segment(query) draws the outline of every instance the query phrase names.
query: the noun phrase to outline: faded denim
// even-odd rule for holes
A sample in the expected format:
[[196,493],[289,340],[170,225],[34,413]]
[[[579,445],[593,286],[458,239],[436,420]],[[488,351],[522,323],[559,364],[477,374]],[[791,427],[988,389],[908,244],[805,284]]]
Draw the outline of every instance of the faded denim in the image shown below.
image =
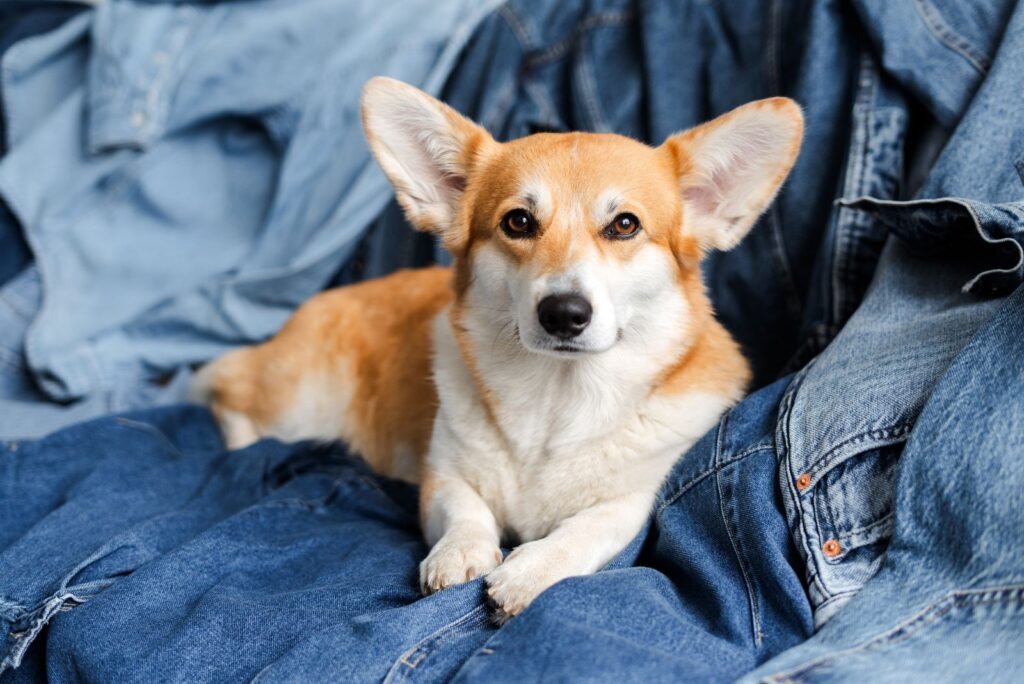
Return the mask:
[[3,82],[9,151],[0,164],[0,193],[22,225],[41,283],[41,302],[18,345],[8,350],[26,363],[9,373],[29,376],[42,395],[3,395],[0,436],[23,437],[46,434],[34,420],[35,413],[51,418],[70,402],[86,402],[71,411],[65,424],[100,405],[123,410],[161,392],[168,378],[235,345],[264,338],[277,329],[298,305],[331,282],[391,196],[390,186],[372,159],[358,122],[358,99],[364,81],[384,73],[438,93],[475,25],[498,4],[498,0],[407,1],[392,3],[327,0],[260,0],[214,3],[156,3],[110,0],[47,34],[15,44],[4,56]]

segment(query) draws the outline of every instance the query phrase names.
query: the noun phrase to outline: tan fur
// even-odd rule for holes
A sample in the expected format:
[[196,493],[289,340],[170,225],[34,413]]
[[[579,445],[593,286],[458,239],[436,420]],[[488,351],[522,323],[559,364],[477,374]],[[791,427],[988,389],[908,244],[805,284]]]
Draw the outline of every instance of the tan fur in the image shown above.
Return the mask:
[[295,399],[294,393],[303,378],[319,376],[350,383],[355,390],[348,415],[338,415],[338,423],[351,447],[380,472],[400,476],[405,473],[394,471],[396,448],[406,445],[420,455],[426,450],[437,405],[436,390],[431,377],[430,322],[452,299],[451,272],[443,267],[401,272],[381,279],[324,292],[303,305],[275,337],[264,344],[235,351],[215,363],[211,385],[211,401],[214,412],[234,411],[248,415],[260,429],[272,434],[272,426]]
[[[700,389],[719,392],[749,382],[750,370],[737,344],[714,317],[699,274],[700,245],[679,228],[682,213],[677,187],[692,165],[683,145],[695,132],[689,132],[656,149],[615,134],[539,134],[506,143],[481,162],[478,154],[479,140],[472,149],[479,172],[471,176],[464,199],[466,233],[448,236],[456,252],[454,289],[447,269],[437,268],[408,272],[318,295],[300,309],[277,336],[263,345],[236,351],[219,361],[212,398],[214,412],[230,410],[248,414],[259,427],[267,428],[290,403],[299,376],[329,372],[339,358],[351,358],[356,370],[352,381],[355,393],[350,417],[339,417],[351,446],[381,472],[394,475],[391,467],[395,445],[408,444],[424,455],[438,399],[431,379],[429,321],[454,298],[456,322],[474,247],[493,240],[517,262],[533,260],[554,271],[572,257],[573,236],[583,236],[612,258],[627,259],[647,239],[673,252],[679,264],[678,283],[696,312],[697,333],[693,346],[680,349],[677,357],[665,359],[665,371],[650,393],[669,394]],[[503,213],[522,203],[515,199],[524,172],[577,199],[609,186],[620,186],[631,198],[617,209],[640,215],[644,230],[640,239],[616,242],[599,237],[602,226],[594,222],[572,223],[562,220],[561,207],[568,195],[557,195],[540,239],[508,240],[497,228]],[[500,402],[477,372],[473,375],[483,398],[491,408]],[[467,344],[459,343],[469,368],[477,367]],[[787,107],[788,101],[767,101],[769,107]],[[625,184],[629,178],[643,178],[643,184]],[[465,335],[456,323],[455,336],[461,341]],[[431,488],[424,488],[424,499],[429,499]]]
[[[431,552],[421,565],[420,584],[426,593],[485,574],[500,620],[523,611],[540,591],[569,575],[595,572],[629,541],[643,523],[661,480],[675,459],[742,397],[752,373],[738,345],[715,317],[699,271],[705,252],[735,246],[770,202],[796,159],[804,122],[796,103],[780,98],[753,103],[652,147],[616,134],[539,134],[502,144],[443,104],[404,84],[377,78],[364,91],[363,122],[371,146],[413,225],[440,237],[454,258],[454,267],[409,271],[318,295],[305,304],[273,339],[261,345],[232,352],[201,371],[199,384],[233,448],[262,437],[343,439],[380,473],[421,482],[421,517]],[[539,314],[545,297],[582,297],[594,305],[582,332],[555,329]],[[507,236],[500,224],[512,209],[527,210],[536,218],[537,234],[527,238]],[[617,214],[634,214],[643,228],[631,239],[612,239],[603,233]],[[504,561],[498,545],[505,533],[524,542]],[[555,340],[557,333],[578,340],[576,349]]]

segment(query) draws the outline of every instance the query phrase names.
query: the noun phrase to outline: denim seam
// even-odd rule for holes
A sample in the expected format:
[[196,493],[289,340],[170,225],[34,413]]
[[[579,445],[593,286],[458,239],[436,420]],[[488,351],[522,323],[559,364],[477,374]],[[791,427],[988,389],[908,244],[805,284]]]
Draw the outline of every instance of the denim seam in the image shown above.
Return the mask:
[[150,424],[121,416],[115,417],[115,424],[120,427],[143,432],[149,435],[156,435],[164,445],[170,447],[174,453],[179,455],[184,456],[183,452],[170,440],[166,434],[154,426]]
[[[868,545],[886,537],[886,533],[891,534],[894,523],[894,513],[889,513],[868,524],[847,532],[840,532],[833,519],[830,524],[836,540],[840,541],[841,551],[837,556],[825,559],[825,563],[830,566],[834,566],[840,564],[848,554],[849,551]],[[854,539],[858,537],[868,537],[868,540],[858,540],[855,544]]]
[[[606,132],[610,130],[603,112],[597,92],[596,80],[590,60],[583,57],[579,62],[577,69],[577,78],[582,97],[591,120],[591,129],[600,132]],[[580,37],[580,45],[586,39],[585,35]]]
[[[864,52],[861,57],[859,68],[857,91],[853,108],[850,146],[848,150],[843,187],[844,194],[863,194],[869,141],[868,118],[875,100],[877,83],[874,62],[869,52]],[[846,219],[841,209],[837,214],[831,279],[832,283],[832,323],[837,324],[846,317],[846,300],[843,274],[847,273],[850,249],[848,245],[850,231],[846,228],[852,218]]]
[[886,645],[900,642],[910,638],[938,621],[955,609],[970,606],[1019,603],[1024,605],[1024,585],[1007,585],[977,589],[952,591],[897,625],[850,648],[826,654],[792,669],[765,677],[762,681],[777,684],[788,684],[800,681],[799,677],[808,674],[812,671],[832,664],[840,658],[858,654],[879,645]]
[[[726,505],[722,486],[721,477],[724,467],[717,467],[715,479],[719,502],[719,511],[732,549],[741,573],[747,593],[749,607],[751,612],[751,624],[753,640],[756,645],[761,646],[763,639],[763,635],[760,614],[752,574],[737,542],[737,536],[734,532],[731,517],[726,515]],[[716,464],[723,451],[723,443],[729,419],[728,415],[721,421],[715,446],[715,458]]]
[[884,525],[888,523],[894,518],[894,514],[890,512],[877,520],[871,523],[849,531],[840,536],[848,537],[865,534],[872,531],[876,528]]
[[969,41],[955,32],[929,0],[915,0],[915,7],[929,31],[946,47],[963,57],[981,76],[985,76],[990,66],[990,58],[979,50]]
[[635,18],[634,11],[626,12],[602,12],[591,14],[579,22],[571,34],[526,59],[523,69],[528,70],[551,63],[566,55],[569,51],[586,33],[595,28],[626,24]]
[[496,98],[496,104],[492,113],[487,117],[487,121],[482,122],[492,133],[496,133],[500,124],[507,124],[510,112],[514,104],[516,91],[519,84],[516,79],[511,79],[506,87],[499,94]]
[[[353,486],[364,485],[362,492],[376,495],[384,499],[386,503],[391,509],[404,515],[408,514],[408,510],[388,494],[374,477],[358,472],[349,472],[344,475],[333,479],[330,491],[321,497],[313,498],[296,496],[278,499],[258,504],[252,508],[297,508],[309,510],[329,509],[345,492],[352,492]],[[269,493],[273,489],[266,489],[264,480],[264,494]]]
[[504,4],[498,9],[498,13],[505,21],[509,26],[524,52],[529,51],[533,49],[535,42],[531,33],[522,21],[508,5]]
[[[77,16],[68,19],[63,26],[56,29],[24,38],[19,40],[8,48],[0,62],[0,92],[9,92],[8,85],[14,70],[10,64],[12,54],[16,55],[18,51],[24,51],[26,46],[48,39],[53,32],[65,27],[75,21],[90,21],[81,17],[87,16],[89,12],[83,12]],[[10,150],[12,146],[10,137],[14,130],[11,124],[15,118],[12,114],[20,104],[17,98],[7,96],[4,100],[0,112],[4,121],[4,136],[3,145],[5,150]]]
[[[778,264],[785,294],[785,302],[794,320],[799,321],[803,318],[803,304],[793,277],[793,270],[786,253],[784,240],[778,209],[778,202],[774,200],[764,219],[768,225],[773,257]],[[769,93],[773,96],[781,95],[781,78],[778,56],[781,4],[778,0],[772,0],[768,9],[768,24],[764,55],[765,73]]]
[[816,459],[813,465],[804,472],[812,476],[803,493],[808,496],[824,475],[836,466],[861,452],[854,453],[849,455],[842,453],[846,448],[868,442],[877,447],[894,445],[906,441],[913,427],[913,423],[900,423],[890,426],[856,434],[831,447],[821,456]]
[[[197,29],[197,16],[191,13],[193,8],[177,8],[175,21],[168,33],[168,44],[162,47],[170,56],[149,80],[152,86],[146,93],[146,101],[149,119],[152,123],[150,130],[151,135],[166,125],[173,93],[166,87],[173,84],[174,71],[195,34]],[[212,11],[209,18],[213,19],[216,15]]]
[[847,601],[858,593],[861,590],[858,588],[849,590],[839,591],[831,595],[820,603],[817,610],[821,610],[830,605],[839,602],[843,602]]
[[1008,243],[1017,249],[1018,255],[1018,261],[1012,269],[990,269],[978,274],[962,287],[963,292],[969,292],[984,276],[999,273],[1014,273],[1024,262],[1024,250],[1018,242],[1011,238],[1007,238],[992,240],[983,234],[981,222],[974,209],[968,202],[961,202],[960,203],[970,215],[975,224],[976,230],[983,239],[991,244]]
[[64,612],[84,603],[100,592],[90,590],[97,586],[102,590],[113,582],[109,579],[102,579],[85,583],[79,586],[67,587],[67,581],[52,595],[48,597],[30,610],[24,611],[22,615],[10,620],[12,624],[29,618],[29,622],[23,629],[11,630],[6,634],[0,635],[0,640],[16,642],[7,649],[7,655],[0,660],[0,674],[4,673],[8,668],[15,669],[19,666],[27,650],[44,628],[57,613]]
[[541,114],[544,125],[550,128],[555,128],[558,122],[558,118],[555,107],[545,93],[542,87],[529,76],[524,74],[523,81],[523,87],[533,99],[539,110],[541,110]]
[[[988,245],[1004,245],[1012,248],[1017,254],[1017,261],[1012,267],[983,271],[962,286],[961,290],[966,293],[970,292],[980,279],[988,275],[1001,273],[1008,274],[1014,274],[1024,266],[1024,247],[1016,239],[1009,237],[993,238],[986,235],[981,222],[971,202],[959,197],[943,196],[945,197],[900,201],[881,199],[866,195],[862,195],[850,198],[844,197],[836,201],[842,206],[846,206],[863,202],[889,208],[904,208],[920,206],[938,205],[944,203],[950,203],[959,206],[967,212],[973,221],[977,235]],[[858,206],[857,211],[867,211],[869,210]]]
[[818,505],[820,499],[824,499],[827,497],[813,497],[800,504],[809,506],[813,517],[815,527],[818,533],[818,540],[820,544],[822,537],[827,537],[826,532],[835,529],[835,523],[830,511],[824,501],[820,501],[821,505]]
[[751,455],[758,452],[772,449],[771,442],[765,442],[750,447],[712,467],[692,477],[685,483],[680,485],[669,494],[665,496],[655,511],[655,515],[662,513],[667,507],[671,505],[690,489],[708,477],[715,474],[721,469],[746,458]]
[[487,617],[487,609],[486,605],[480,605],[456,620],[444,626],[431,634],[406,651],[395,661],[384,679],[385,684],[407,680],[418,665],[424,661],[437,646],[445,642],[450,635],[465,626],[486,621]]
[[768,90],[773,96],[781,93],[781,77],[779,67],[778,47],[780,43],[779,36],[781,5],[780,0],[771,0],[768,11],[768,28],[765,46],[764,59],[766,78],[768,82]]
[[788,492],[793,510],[787,510],[787,519],[791,514],[793,527],[792,534],[798,547],[802,549],[809,583],[813,583],[822,596],[829,597],[830,593],[823,583],[817,565],[817,558],[809,544],[809,533],[805,526],[800,496],[795,484],[798,474],[793,472],[789,434],[792,428],[790,423],[794,401],[803,381],[813,364],[813,360],[796,375],[785,393],[781,402],[777,430],[776,448],[782,458],[784,464],[781,470],[785,475],[783,494]]
[[765,217],[768,224],[771,238],[772,256],[779,268],[779,273],[785,293],[785,303],[794,321],[800,321],[803,317],[803,303],[797,289],[791,265],[785,249],[785,241],[782,231],[777,202],[773,202]]

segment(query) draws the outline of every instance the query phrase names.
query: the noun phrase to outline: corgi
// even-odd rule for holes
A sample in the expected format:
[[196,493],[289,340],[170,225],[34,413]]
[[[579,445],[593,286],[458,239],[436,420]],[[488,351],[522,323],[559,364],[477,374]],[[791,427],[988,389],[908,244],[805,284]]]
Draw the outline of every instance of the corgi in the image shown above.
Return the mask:
[[[263,344],[230,352],[198,372],[195,390],[215,414],[228,446],[239,449],[261,438],[343,440],[380,473],[420,484],[422,528],[430,550],[420,568],[421,590],[427,594],[483,576],[498,624],[524,611],[541,592],[565,578],[596,572],[627,546],[646,522],[660,484],[676,460],[743,396],[752,373],[736,342],[716,319],[699,270],[703,255],[736,246],[770,204],[797,158],[804,128],[800,106],[784,97],[755,101],[652,147],[617,134],[541,133],[504,143],[438,100],[394,79],[374,78],[363,89],[362,120],[368,142],[413,226],[438,236],[454,258],[453,267],[408,271],[319,294],[302,306],[276,336]],[[503,559],[502,543],[516,548]]]

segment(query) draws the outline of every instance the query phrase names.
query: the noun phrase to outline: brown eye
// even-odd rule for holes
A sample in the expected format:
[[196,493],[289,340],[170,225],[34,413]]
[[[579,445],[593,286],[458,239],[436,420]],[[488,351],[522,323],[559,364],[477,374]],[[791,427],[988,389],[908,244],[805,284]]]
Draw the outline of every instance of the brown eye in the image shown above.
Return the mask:
[[510,238],[522,238],[533,237],[537,231],[537,223],[533,216],[527,211],[523,209],[513,209],[506,214],[502,219],[501,224],[502,229]]
[[616,216],[603,232],[604,236],[610,239],[628,239],[633,237],[639,233],[641,229],[640,223],[638,219],[635,215],[628,213],[623,213]]

